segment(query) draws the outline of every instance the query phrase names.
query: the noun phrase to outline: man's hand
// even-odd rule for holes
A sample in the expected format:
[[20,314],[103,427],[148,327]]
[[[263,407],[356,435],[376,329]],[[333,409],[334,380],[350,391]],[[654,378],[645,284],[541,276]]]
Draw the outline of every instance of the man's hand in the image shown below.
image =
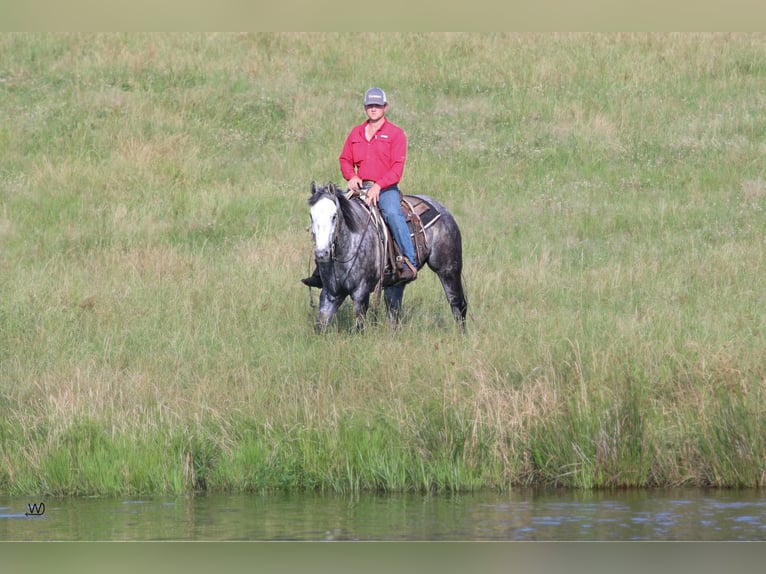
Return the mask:
[[357,192],[362,188],[363,182],[361,178],[355,175],[355,176],[348,180],[348,188],[352,191]]
[[377,205],[379,196],[381,191],[381,187],[375,182],[366,192],[365,201],[367,205]]

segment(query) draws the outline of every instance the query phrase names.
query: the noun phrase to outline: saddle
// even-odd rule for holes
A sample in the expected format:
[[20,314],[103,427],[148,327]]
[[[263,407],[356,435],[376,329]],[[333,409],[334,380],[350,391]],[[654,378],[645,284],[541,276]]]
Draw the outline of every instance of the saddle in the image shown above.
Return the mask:
[[[424,198],[420,196],[402,194],[400,204],[401,211],[407,223],[416,253],[415,265],[419,268],[424,262],[430,252],[425,231],[441,217],[441,212]],[[395,241],[389,229],[377,208],[369,208],[363,200],[362,202],[369,210],[380,237],[386,249],[386,259],[382,275],[382,287],[388,287],[399,281],[397,260],[404,256],[400,247]],[[348,197],[362,197],[358,192],[349,192]]]
[[[415,265],[420,268],[430,252],[425,230],[437,221],[441,214],[435,207],[422,197],[410,195],[402,195],[400,203],[400,209],[407,223],[416,253]],[[389,239],[387,243],[388,251],[387,263],[383,275],[383,287],[398,282],[397,274],[399,267],[397,262],[403,255],[401,248],[395,241],[385,225]]]

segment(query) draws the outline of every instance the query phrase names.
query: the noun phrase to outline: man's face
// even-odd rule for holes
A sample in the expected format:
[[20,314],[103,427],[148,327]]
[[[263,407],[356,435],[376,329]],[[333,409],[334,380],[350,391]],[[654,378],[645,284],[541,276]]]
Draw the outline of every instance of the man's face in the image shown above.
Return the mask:
[[375,104],[370,104],[365,106],[365,110],[368,118],[372,121],[379,119],[384,115],[387,109],[387,104],[383,105]]

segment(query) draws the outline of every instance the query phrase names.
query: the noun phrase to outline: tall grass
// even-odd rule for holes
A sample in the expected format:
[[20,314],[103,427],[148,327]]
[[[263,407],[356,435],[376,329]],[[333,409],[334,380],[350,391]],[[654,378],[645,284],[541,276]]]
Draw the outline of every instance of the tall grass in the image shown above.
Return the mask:
[[[766,478],[766,392],[764,255],[766,44],[762,35],[262,34],[63,35],[2,34],[0,46],[0,493],[118,494],[287,489],[362,490],[460,490],[540,484],[586,488],[679,485],[762,487]],[[389,91],[392,118],[409,132],[410,154],[402,187],[408,192],[428,192],[450,207],[462,228],[470,316],[468,337],[459,336],[436,276],[425,272],[407,291],[402,329],[390,331],[379,308],[365,336],[353,335],[350,308],[342,309],[330,334],[317,337],[312,328],[317,298],[297,281],[311,269],[306,202],[310,181],[340,181],[336,158],[348,129],[361,119],[361,93],[372,84]]]

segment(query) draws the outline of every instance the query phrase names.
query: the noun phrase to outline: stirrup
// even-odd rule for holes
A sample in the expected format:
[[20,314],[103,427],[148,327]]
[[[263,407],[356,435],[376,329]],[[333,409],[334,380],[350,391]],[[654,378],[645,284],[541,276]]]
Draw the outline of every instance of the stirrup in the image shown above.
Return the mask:
[[417,269],[411,261],[406,256],[397,257],[397,262],[398,266],[397,271],[397,283],[405,283],[413,281],[417,278]]

